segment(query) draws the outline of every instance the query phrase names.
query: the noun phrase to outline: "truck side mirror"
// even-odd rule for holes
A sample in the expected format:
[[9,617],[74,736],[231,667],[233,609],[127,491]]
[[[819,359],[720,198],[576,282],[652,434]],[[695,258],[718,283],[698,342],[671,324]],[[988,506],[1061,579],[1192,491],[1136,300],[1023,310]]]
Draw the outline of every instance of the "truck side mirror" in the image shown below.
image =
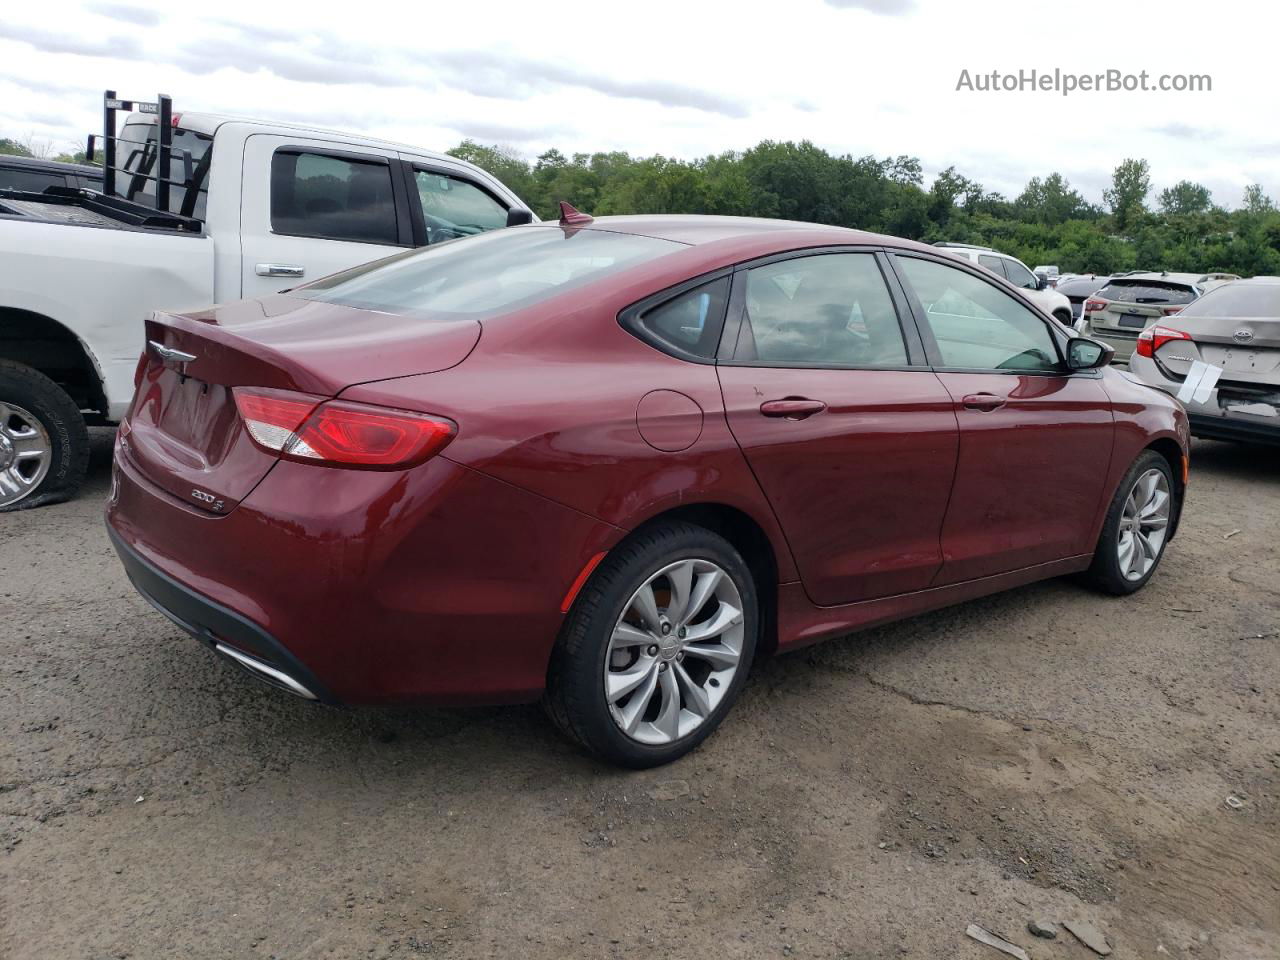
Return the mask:
[[522,225],[531,223],[533,219],[533,213],[527,209],[515,208],[508,209],[506,224],[507,227]]

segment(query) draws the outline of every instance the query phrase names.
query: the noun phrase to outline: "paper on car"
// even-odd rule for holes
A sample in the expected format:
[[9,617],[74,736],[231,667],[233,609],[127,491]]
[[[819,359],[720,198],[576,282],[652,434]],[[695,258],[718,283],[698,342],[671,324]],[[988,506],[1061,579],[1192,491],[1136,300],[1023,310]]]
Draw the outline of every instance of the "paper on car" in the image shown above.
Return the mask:
[[1184,404],[1191,402],[1202,403],[1208,399],[1222,372],[1221,368],[1198,360],[1193,362],[1184,382],[1177,394],[1177,399]]

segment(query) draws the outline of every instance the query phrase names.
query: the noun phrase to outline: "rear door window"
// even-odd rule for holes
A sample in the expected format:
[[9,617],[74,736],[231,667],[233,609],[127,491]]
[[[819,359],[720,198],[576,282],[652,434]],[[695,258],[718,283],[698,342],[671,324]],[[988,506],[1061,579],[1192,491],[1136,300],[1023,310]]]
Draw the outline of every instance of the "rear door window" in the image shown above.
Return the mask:
[[422,208],[428,243],[435,243],[505,227],[507,218],[507,207],[478,185],[461,178],[427,170],[415,170],[415,183]]
[[392,245],[398,242],[397,218],[393,194],[391,165],[384,160],[368,160],[297,150],[278,150],[273,154],[271,168],[271,224],[273,232],[284,235]]
[[1118,279],[1110,282],[1098,292],[1098,296],[1105,299],[1122,303],[1149,304],[1187,304],[1196,298],[1195,291],[1188,285],[1141,279]]
[[746,308],[734,358],[737,362],[824,367],[902,367],[909,363],[899,320],[883,276],[872,253],[836,253],[793,258],[753,268],[747,273]]

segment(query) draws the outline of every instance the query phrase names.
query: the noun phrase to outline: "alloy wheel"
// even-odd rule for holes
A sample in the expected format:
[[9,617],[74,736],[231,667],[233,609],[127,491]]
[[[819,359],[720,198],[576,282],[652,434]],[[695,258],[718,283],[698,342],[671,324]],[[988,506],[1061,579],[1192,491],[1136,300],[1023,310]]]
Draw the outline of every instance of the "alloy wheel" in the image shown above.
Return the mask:
[[0,401],[0,507],[6,507],[16,503],[34,491],[47,475],[53,456],[53,447],[48,432],[40,421],[27,410],[14,404]]
[[716,563],[702,559],[684,559],[663,567],[644,582],[625,605],[613,629],[605,655],[604,692],[612,718],[625,735],[643,744],[662,745],[683,738],[705,723],[731,687],[741,662],[744,631],[743,599],[731,576]]
[[1117,543],[1119,569],[1128,581],[1137,581],[1146,576],[1156,564],[1167,535],[1172,500],[1168,478],[1162,470],[1152,468],[1138,477],[1125,500],[1119,524]]

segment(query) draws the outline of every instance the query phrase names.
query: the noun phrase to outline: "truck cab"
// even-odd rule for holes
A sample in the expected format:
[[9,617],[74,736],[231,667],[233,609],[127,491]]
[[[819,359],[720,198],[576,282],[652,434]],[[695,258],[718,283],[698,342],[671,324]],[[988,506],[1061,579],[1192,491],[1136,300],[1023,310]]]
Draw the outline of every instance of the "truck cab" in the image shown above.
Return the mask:
[[[184,149],[190,151],[197,197],[189,209],[215,241],[215,302],[220,302],[269,293],[409,249],[506,226],[511,210],[524,211],[522,200],[482,169],[446,155],[340,132],[204,113],[173,114],[173,155],[170,160],[170,179],[183,180]],[[132,112],[126,120],[120,135],[123,167],[149,174],[156,162],[157,117]],[[127,199],[155,203],[155,182],[121,176],[116,192]],[[172,189],[167,208],[181,213],[188,188]],[[239,243],[219,243],[219,238],[239,237]]]

